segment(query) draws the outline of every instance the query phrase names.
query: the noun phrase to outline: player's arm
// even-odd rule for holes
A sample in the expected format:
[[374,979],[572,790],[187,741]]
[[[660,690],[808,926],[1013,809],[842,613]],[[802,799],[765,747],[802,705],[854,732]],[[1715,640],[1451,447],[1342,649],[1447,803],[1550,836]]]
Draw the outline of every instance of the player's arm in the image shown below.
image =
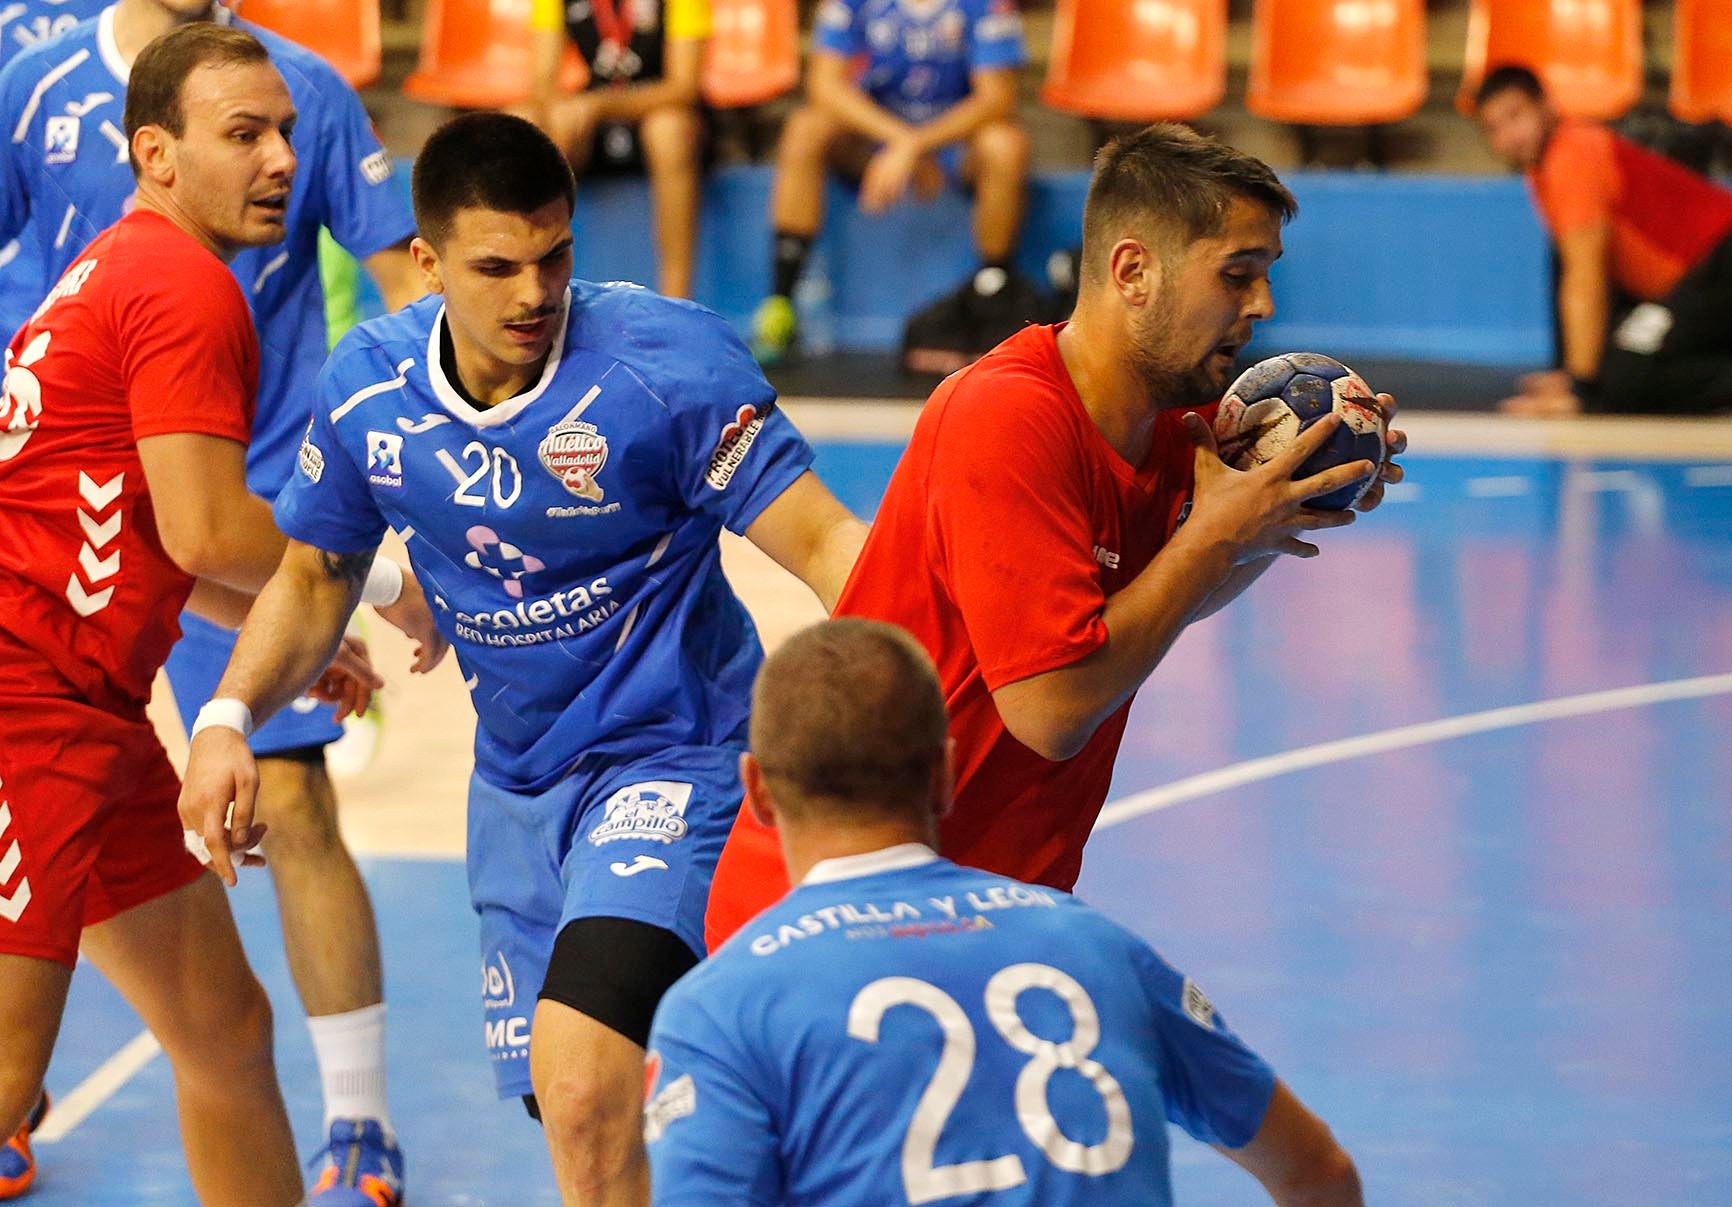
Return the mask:
[[388,312],[394,312],[424,296],[426,292],[425,280],[409,251],[409,239],[365,258],[363,265],[379,289]]
[[705,38],[670,37],[666,41],[663,77],[658,80],[629,84],[625,86],[593,90],[590,94],[594,101],[598,120],[634,124],[655,109],[666,107],[694,108],[699,102],[702,60]]
[[1590,382],[1598,378],[1607,332],[1609,307],[1611,227],[1608,222],[1595,222],[1564,232],[1557,237],[1560,274],[1558,289],[1558,309],[1563,345],[1563,367],[1573,379]]
[[971,74],[971,90],[969,96],[931,120],[913,128],[912,137],[921,153],[928,153],[967,138],[986,124],[1016,116],[1019,74],[1012,68],[975,69]]
[[1237,569],[1282,554],[1311,558],[1320,551],[1302,539],[1304,534],[1351,523],[1354,513],[1306,510],[1303,501],[1348,485],[1374,471],[1368,462],[1353,462],[1296,482],[1291,475],[1330,437],[1339,421],[1331,416],[1311,426],[1285,453],[1252,471],[1231,470],[1218,458],[1207,424],[1192,415],[1186,428],[1195,445],[1195,486],[1191,516],[1137,578],[1107,599],[1101,616],[1107,639],[1073,663],[1003,684],[991,693],[1006,727],[1015,738],[1049,760],[1062,761],[1078,753],[1107,718],[1126,702],[1153,672],[1184,628],[1202,615],[1209,600],[1229,585]]
[[828,611],[832,612],[865,541],[868,526],[841,504],[815,474],[808,470],[767,506],[745,530],[744,535],[761,550],[813,590]]
[[1267,1112],[1252,1141],[1236,1149],[1216,1145],[1217,1150],[1256,1178],[1279,1207],[1362,1207],[1364,1201],[1359,1177],[1351,1157],[1338,1143],[1325,1123],[1303,1105],[1285,1084],[1277,1080]]
[[269,506],[246,489],[244,446],[232,439],[193,432],[179,432],[138,438],[137,448],[153,504],[159,536],[166,553],[185,572],[253,595],[269,580],[283,554],[285,539],[274,524]]
[[553,106],[561,91],[559,81],[561,63],[568,43],[564,17],[563,0],[533,0],[531,15],[532,41],[531,88],[527,117],[542,129],[550,128]]
[[[35,143],[7,137],[0,137],[0,246],[10,242],[22,231],[29,218],[31,198],[22,157],[25,148]],[[12,128],[27,101],[30,89],[26,88],[20,63],[28,61],[21,55],[0,71],[0,113],[8,130]],[[11,333],[5,333],[0,339],[9,339]]]
[[881,143],[888,144],[912,140],[916,134],[914,127],[875,101],[855,82],[848,59],[839,53],[817,50],[811,54],[807,89],[809,101],[848,129]]

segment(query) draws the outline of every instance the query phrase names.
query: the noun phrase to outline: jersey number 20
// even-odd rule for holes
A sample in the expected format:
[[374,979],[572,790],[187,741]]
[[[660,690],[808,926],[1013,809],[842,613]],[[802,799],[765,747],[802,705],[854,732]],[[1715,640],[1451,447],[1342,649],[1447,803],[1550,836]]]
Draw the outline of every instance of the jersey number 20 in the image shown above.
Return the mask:
[[[1121,1085],[1103,1066],[1088,1057],[1100,1041],[1100,1014],[1084,988],[1070,976],[1048,965],[1025,963],[1004,968],[989,981],[985,993],[986,1014],[1008,1045],[1031,1057],[1018,1076],[1014,1096],[1015,1115],[1028,1138],[1061,1170],[1096,1177],[1114,1173],[1127,1163],[1134,1144],[1132,1117]],[[976,1036],[967,1014],[953,998],[931,983],[909,977],[886,977],[868,984],[851,1002],[847,1034],[869,1043],[878,1042],[882,1017],[895,1006],[910,1005],[926,1011],[938,1022],[945,1040],[937,1069],[918,1103],[902,1147],[901,1164],[907,1201],[916,1205],[954,1196],[1000,1191],[1022,1185],[1028,1179],[1022,1162],[1015,1154],[945,1166],[933,1165],[937,1142],[970,1077],[976,1052]],[[1049,1082],[1058,1069],[1074,1069],[1091,1083],[1105,1107],[1109,1127],[1104,1141],[1086,1146],[1064,1135],[1046,1100]],[[1070,1038],[1060,1044],[1040,1038],[1029,1029],[1016,1009],[1020,995],[1030,989],[1044,989],[1056,995],[1069,1009],[1073,1026]]]

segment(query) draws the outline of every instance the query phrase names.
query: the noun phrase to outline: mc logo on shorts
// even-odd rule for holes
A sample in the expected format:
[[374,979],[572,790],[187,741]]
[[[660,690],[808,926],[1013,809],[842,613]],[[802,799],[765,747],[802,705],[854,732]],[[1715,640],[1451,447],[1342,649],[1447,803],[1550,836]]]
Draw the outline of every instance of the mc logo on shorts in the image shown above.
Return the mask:
[[590,833],[588,841],[597,846],[620,840],[638,840],[670,844],[684,837],[690,828],[684,817],[693,787],[690,783],[653,781],[626,786],[615,792],[605,804],[605,820]]

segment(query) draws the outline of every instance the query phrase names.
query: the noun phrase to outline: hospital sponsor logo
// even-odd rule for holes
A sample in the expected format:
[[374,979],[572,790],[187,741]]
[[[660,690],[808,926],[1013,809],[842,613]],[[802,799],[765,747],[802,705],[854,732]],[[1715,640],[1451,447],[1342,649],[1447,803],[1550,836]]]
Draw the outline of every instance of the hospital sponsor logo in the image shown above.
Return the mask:
[[514,607],[488,611],[457,611],[454,616],[457,638],[475,643],[496,647],[527,646],[579,636],[601,625],[618,613],[621,606],[604,576],[583,585],[573,586],[539,599],[519,601]]
[[717,445],[709,460],[704,480],[714,490],[721,491],[725,489],[749,452],[764,424],[774,409],[774,402],[768,402],[760,408],[752,405],[741,406],[732,422],[724,426]]
[[545,468],[573,495],[597,504],[604,500],[604,491],[595,479],[608,460],[608,440],[594,425],[580,420],[569,420],[554,426],[538,445],[538,457]]
[[368,483],[383,487],[400,488],[403,484],[402,452],[404,437],[399,434],[369,430],[366,439]]
[[485,572],[500,581],[507,595],[520,600],[525,596],[522,581],[525,576],[545,569],[545,562],[501,537],[494,529],[481,525],[476,525],[467,530],[466,537],[471,549],[464,559],[466,566]]
[[690,827],[684,817],[693,788],[691,783],[652,781],[626,786],[617,791],[606,801],[604,821],[589,834],[590,844],[597,846],[624,840],[647,841],[670,844],[686,836]]

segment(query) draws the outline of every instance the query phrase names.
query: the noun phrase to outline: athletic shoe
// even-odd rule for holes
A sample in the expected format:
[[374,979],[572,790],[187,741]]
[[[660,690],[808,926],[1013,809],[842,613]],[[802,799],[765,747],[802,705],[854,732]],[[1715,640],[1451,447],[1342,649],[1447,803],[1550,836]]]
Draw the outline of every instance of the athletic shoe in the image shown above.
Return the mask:
[[8,1200],[20,1197],[30,1188],[36,1177],[36,1163],[30,1147],[29,1136],[41,1125],[49,1109],[49,1098],[45,1090],[38,1103],[17,1133],[0,1148],[0,1200]]
[[756,310],[753,321],[752,353],[761,365],[772,366],[779,364],[788,356],[797,336],[797,318],[791,298],[781,295],[774,295],[765,299]]
[[380,1124],[373,1120],[340,1119],[333,1122],[327,1147],[321,1155],[324,1165],[309,1197],[309,1207],[401,1207],[404,1161],[402,1153],[395,1143],[386,1139]]
[[982,268],[975,276],[963,292],[968,331],[975,356],[983,355],[1030,324],[1041,322],[1045,317],[1049,305],[1033,281],[1019,273],[993,268]]
[[971,280],[916,312],[905,324],[900,360],[902,371],[919,376],[942,377],[965,367],[979,356],[972,319],[971,304],[974,288]]

